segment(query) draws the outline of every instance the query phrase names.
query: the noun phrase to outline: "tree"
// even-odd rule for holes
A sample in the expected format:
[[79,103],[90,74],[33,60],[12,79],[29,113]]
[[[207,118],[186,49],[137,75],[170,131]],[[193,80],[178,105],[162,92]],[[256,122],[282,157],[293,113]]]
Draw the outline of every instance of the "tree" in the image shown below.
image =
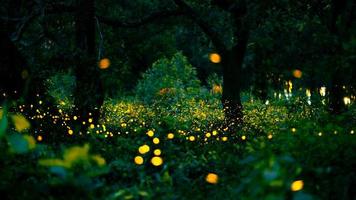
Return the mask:
[[75,26],[75,38],[77,50],[77,59],[75,71],[76,79],[76,88],[74,97],[78,116],[82,117],[82,121],[88,121],[88,118],[93,118],[94,122],[98,121],[100,113],[99,111],[104,99],[102,84],[100,78],[101,77],[96,75],[99,73],[98,68],[96,65],[97,61],[95,56],[96,52],[95,44],[96,42],[95,34],[96,30],[95,11],[95,0],[78,0],[76,3]]

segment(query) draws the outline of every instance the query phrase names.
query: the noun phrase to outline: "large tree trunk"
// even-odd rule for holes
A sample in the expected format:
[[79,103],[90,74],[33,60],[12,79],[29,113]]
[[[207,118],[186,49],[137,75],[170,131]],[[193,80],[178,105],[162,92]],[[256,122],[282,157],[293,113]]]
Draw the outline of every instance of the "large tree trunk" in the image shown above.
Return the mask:
[[234,36],[237,40],[237,42],[231,49],[223,51],[222,56],[223,78],[223,87],[222,102],[224,109],[226,121],[229,127],[231,132],[235,132],[243,122],[243,108],[240,95],[241,91],[241,74],[243,62],[245,56],[247,45],[248,40],[249,32],[246,26],[246,21],[245,17],[247,12],[246,3],[247,2],[243,1],[238,8],[232,10],[232,14],[234,18],[235,27]]
[[[352,23],[353,15],[354,17],[353,10],[354,6],[353,1],[347,1],[333,0],[331,3],[331,8],[330,19],[326,25],[328,29],[330,34],[335,38],[335,42],[331,48],[333,53],[331,56],[339,56],[344,54],[344,49],[342,45],[344,42],[349,40],[352,36],[352,31],[350,31]],[[352,68],[342,70],[342,67],[339,67],[340,63],[339,57],[331,63],[335,63],[333,67],[337,66],[336,70],[333,74],[332,78],[330,94],[329,103],[329,109],[332,114],[339,114],[347,110],[345,105],[343,101],[344,94],[343,85],[346,78],[347,80],[347,74],[348,76],[352,75]]]
[[5,96],[2,94],[6,94],[6,97],[17,99],[23,91],[25,84],[25,80],[26,76],[20,76],[25,68],[26,63],[21,54],[5,32],[0,29],[0,51],[3,52],[0,58],[0,93],[1,99],[4,99]]
[[[4,20],[2,22],[0,19],[0,52],[2,52],[0,59],[0,103],[5,99],[9,98],[12,99],[18,99],[22,94],[24,89],[28,71],[24,71],[26,68],[27,64],[25,60],[18,49],[13,42],[10,37],[12,34],[16,32],[16,23]],[[17,18],[20,16],[21,0],[13,0],[8,3],[7,14],[9,18]]]
[[[77,84],[74,96],[75,96],[75,104],[77,111],[77,115],[81,117],[82,121],[88,122],[88,118],[92,118],[95,123],[99,118],[100,112],[99,110],[103,102],[103,92],[102,85],[99,74],[99,70],[96,64],[95,53],[96,52],[95,45],[95,13],[94,0],[77,0],[77,8],[75,25],[76,31],[76,43],[78,50],[78,58],[75,71]],[[85,130],[85,127],[81,127],[81,130]]]

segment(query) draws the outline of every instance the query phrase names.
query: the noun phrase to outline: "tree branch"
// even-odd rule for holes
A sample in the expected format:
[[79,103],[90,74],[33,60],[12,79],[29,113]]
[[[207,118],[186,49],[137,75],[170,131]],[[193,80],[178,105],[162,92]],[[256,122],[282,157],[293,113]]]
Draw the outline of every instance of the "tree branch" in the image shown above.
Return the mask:
[[173,10],[161,11],[156,13],[152,13],[152,14],[148,16],[143,18],[136,21],[122,21],[110,18],[111,17],[101,16],[97,16],[98,20],[107,25],[115,27],[130,28],[135,28],[152,22],[170,17],[179,16],[183,15],[186,13],[184,11],[180,9],[175,9],[177,10]]
[[188,13],[189,17],[195,22],[210,39],[218,51],[222,52],[223,51],[227,48],[226,47],[224,43],[218,33],[211,28],[211,26],[201,19],[193,9],[183,0],[174,0],[175,4]]
[[52,3],[47,5],[46,5],[45,9],[45,13],[50,14],[60,14],[66,12],[70,12],[68,13],[74,12],[76,11],[76,7],[71,5],[67,5],[62,3]]

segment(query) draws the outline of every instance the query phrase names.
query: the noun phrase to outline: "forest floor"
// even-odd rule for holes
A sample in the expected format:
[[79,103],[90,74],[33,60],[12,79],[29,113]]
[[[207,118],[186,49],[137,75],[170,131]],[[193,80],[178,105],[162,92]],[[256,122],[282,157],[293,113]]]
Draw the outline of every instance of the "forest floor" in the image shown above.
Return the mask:
[[[322,106],[311,106],[297,96],[293,99],[285,100],[275,100],[265,103],[258,101],[245,102],[245,115],[244,126],[234,134],[228,132],[228,127],[219,126],[217,122],[221,117],[222,111],[212,105],[199,102],[206,110],[192,102],[181,105],[166,107],[162,105],[149,107],[133,101],[109,101],[104,104],[101,121],[95,125],[90,116],[86,123],[88,127],[88,133],[80,133],[70,126],[71,122],[80,120],[79,116],[74,116],[59,108],[56,113],[49,113],[41,100],[35,105],[21,105],[11,111],[2,108],[1,119],[1,164],[2,168],[0,190],[8,199],[75,199],[247,199],[352,199],[356,196],[354,188],[356,177],[355,169],[356,164],[355,113],[355,106],[349,105],[349,111],[336,117],[328,114]],[[6,122],[8,129],[3,129]]]

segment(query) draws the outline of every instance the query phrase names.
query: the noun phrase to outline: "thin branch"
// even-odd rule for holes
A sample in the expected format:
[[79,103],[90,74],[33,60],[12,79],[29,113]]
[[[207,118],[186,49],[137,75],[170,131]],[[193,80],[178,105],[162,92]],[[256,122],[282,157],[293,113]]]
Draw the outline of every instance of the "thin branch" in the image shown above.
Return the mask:
[[104,41],[102,32],[101,31],[101,30],[98,18],[96,17],[95,17],[97,25],[98,31],[100,36],[100,40],[98,52],[98,60],[102,59],[101,58],[101,54],[103,47],[103,41]]
[[217,50],[221,52],[225,50],[226,48],[225,44],[224,43],[218,33],[212,29],[212,27],[204,21],[202,19],[187,3],[182,0],[174,0],[175,4],[179,6],[182,9],[187,12],[189,16],[194,22],[198,24],[198,25],[202,30],[210,39],[214,45]]
[[122,21],[103,16],[97,16],[98,20],[107,25],[115,27],[130,28],[135,28],[146,24],[151,23],[157,20],[161,20],[166,18],[184,15],[185,13],[183,10],[179,9],[175,10],[172,10],[162,11],[155,13],[143,18],[136,21]]
[[12,35],[11,40],[14,42],[19,41],[21,38],[23,34],[33,20],[38,16],[39,16],[39,13],[35,11],[33,11],[30,16],[25,17],[21,24],[20,25],[17,31]]
[[66,12],[70,12],[68,13],[74,12],[76,11],[76,7],[71,5],[67,5],[62,3],[55,3],[57,4],[52,4],[46,5],[45,9],[45,13],[48,14],[60,14]]
[[19,18],[13,18],[2,16],[0,16],[0,20],[1,20],[5,22],[17,22],[25,20],[25,17]]

